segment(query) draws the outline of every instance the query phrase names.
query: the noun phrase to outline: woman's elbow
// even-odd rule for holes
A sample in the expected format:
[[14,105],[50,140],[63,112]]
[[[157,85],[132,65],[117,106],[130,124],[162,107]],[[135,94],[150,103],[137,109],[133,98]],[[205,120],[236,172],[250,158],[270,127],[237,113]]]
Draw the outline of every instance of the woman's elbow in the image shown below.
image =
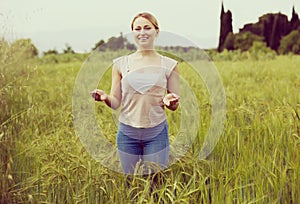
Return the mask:
[[119,104],[111,104],[111,106],[110,106],[113,110],[117,110],[120,106],[120,102]]
[[119,108],[121,104],[121,100],[117,98],[113,97],[113,101],[112,99],[110,106],[113,110],[115,110]]

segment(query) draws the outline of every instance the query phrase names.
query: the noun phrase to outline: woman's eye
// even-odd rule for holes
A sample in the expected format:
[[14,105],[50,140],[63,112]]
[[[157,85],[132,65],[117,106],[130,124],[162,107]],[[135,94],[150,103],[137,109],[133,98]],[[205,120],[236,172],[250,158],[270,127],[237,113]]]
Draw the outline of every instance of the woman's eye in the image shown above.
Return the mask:
[[147,26],[145,27],[141,28],[143,27],[137,27],[133,29],[138,32],[142,30],[143,28],[143,30],[147,30],[148,31],[152,29],[153,28]]

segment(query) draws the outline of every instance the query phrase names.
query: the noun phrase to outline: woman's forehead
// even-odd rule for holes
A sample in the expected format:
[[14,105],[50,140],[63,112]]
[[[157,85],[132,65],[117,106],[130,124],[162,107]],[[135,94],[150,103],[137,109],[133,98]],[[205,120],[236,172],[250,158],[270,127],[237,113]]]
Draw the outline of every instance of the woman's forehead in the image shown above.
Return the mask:
[[143,17],[139,17],[134,21],[133,25],[134,27],[139,26],[143,26],[148,25],[153,26],[153,25],[150,21]]

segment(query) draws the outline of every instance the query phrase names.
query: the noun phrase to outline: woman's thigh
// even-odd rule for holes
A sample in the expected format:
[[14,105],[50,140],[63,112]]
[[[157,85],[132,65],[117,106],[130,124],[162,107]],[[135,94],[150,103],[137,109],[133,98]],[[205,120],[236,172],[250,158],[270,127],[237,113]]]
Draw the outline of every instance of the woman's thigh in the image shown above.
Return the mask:
[[119,130],[117,135],[117,139],[118,153],[122,168],[124,174],[133,174],[135,169],[136,165],[141,158],[142,152],[142,146],[139,141],[130,137],[129,137]]
[[157,164],[161,166],[159,167],[167,167],[169,159],[170,145],[168,133],[168,128],[167,123],[165,126],[158,136],[151,139],[147,140],[144,141],[144,146],[142,160],[148,162],[156,163]]
[[[140,159],[144,162],[149,163],[154,163],[160,166],[158,168],[165,168],[168,166],[170,147],[168,132],[168,126],[166,122],[163,127],[159,127],[150,132],[150,135],[154,135],[151,132],[157,132],[155,137],[152,136],[147,138],[149,136],[149,130],[138,132],[139,137],[145,139],[135,139],[131,136],[126,136],[128,135],[123,133],[128,131],[121,131],[125,128],[120,128],[118,132],[117,139],[118,152],[124,174],[130,174],[134,173],[135,168]],[[159,128],[160,131],[157,131]]]

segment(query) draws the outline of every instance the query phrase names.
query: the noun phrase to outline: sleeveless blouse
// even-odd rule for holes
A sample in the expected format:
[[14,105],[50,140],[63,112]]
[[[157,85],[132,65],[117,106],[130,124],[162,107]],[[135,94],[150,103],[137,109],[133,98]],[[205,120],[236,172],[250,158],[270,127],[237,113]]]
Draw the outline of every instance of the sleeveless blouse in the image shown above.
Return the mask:
[[166,118],[166,113],[162,101],[167,89],[167,82],[173,70],[177,64],[177,61],[165,56],[160,55],[160,66],[156,65],[151,65],[131,70],[129,70],[129,56],[123,56],[113,60],[114,65],[118,70],[122,76],[121,83],[122,98],[121,103],[121,110],[118,122],[138,128],[149,128],[161,124]]

